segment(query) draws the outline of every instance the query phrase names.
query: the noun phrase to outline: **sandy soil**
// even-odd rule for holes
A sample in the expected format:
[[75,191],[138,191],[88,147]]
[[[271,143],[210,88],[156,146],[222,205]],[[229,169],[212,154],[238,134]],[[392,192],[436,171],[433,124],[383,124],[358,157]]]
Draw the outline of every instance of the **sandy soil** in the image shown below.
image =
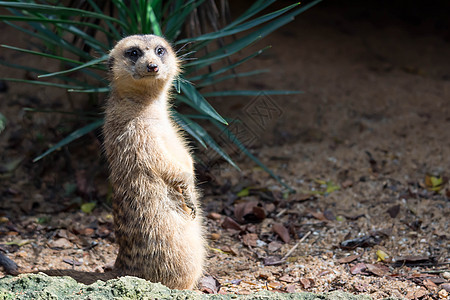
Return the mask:
[[[424,9],[417,20],[414,10],[402,10],[395,5],[380,10],[375,3],[361,8],[356,1],[345,1],[347,5],[334,4],[330,1],[314,8],[254,46],[253,51],[271,43],[272,48],[238,71],[269,67],[270,73],[232,83],[233,88],[265,90],[302,90],[304,94],[284,96],[262,94],[258,97],[210,99],[211,103],[224,115],[241,120],[232,124],[255,155],[298,193],[289,195],[281,185],[239,152],[233,156],[243,171],[238,172],[227,164],[210,160],[212,154],[198,148],[196,155],[203,158],[207,167],[198,165],[198,173],[204,195],[205,222],[210,250],[207,271],[222,284],[221,292],[249,293],[263,289],[285,292],[303,290],[317,292],[339,290],[381,298],[386,297],[444,299],[449,287],[449,245],[450,89],[450,40],[447,20],[433,14],[448,7],[442,2],[442,7]],[[31,159],[85,121],[80,118],[61,115],[23,112],[22,107],[81,110],[89,106],[100,105],[101,99],[86,100],[63,92],[8,83],[9,91],[0,93],[0,110],[8,119],[7,129],[0,135],[2,151],[0,158],[0,249],[26,270],[58,268],[101,272],[113,261],[116,253],[105,162],[100,156],[101,144],[93,133],[33,165]],[[1,67],[2,77],[22,77],[34,75]],[[80,212],[80,203],[98,202],[92,214]],[[2,50],[2,56],[24,62],[24,56]],[[7,31],[0,43],[9,43],[15,33]],[[353,248],[342,242],[358,238],[360,243]],[[377,262],[382,250],[389,258]],[[16,45],[24,45],[25,40],[18,40]]]

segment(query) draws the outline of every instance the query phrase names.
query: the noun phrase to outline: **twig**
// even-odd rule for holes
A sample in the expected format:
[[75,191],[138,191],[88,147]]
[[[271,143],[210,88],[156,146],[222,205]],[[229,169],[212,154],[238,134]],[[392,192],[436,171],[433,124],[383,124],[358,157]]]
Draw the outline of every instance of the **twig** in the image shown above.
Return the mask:
[[281,261],[285,261],[293,252],[298,246],[301,243],[311,234],[311,231],[310,231],[304,235],[295,245],[291,248],[281,260]]
[[276,216],[276,218],[280,217],[285,211],[286,213],[286,209],[282,209]]

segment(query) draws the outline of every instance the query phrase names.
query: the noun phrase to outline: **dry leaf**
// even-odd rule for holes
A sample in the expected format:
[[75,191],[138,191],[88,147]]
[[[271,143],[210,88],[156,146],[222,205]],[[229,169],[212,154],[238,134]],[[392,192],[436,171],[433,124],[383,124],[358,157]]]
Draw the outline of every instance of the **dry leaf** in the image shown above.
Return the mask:
[[70,265],[75,266],[81,266],[82,264],[83,263],[79,261],[75,261],[71,259],[63,259],[63,263],[64,262]]
[[316,198],[314,197],[316,196],[309,194],[306,193],[302,194],[294,194],[288,199],[289,203],[296,202],[302,202]]
[[428,279],[426,279],[422,281],[422,283],[427,289],[431,290],[435,290],[437,287],[437,285],[435,283]]
[[248,233],[244,235],[243,234],[242,238],[244,245],[254,247],[258,246],[257,245],[258,235],[254,233]]
[[321,221],[329,221],[324,215],[322,212],[317,212],[311,211],[310,214],[315,218]]
[[352,255],[338,259],[337,262],[342,264],[343,263],[349,263],[357,259],[362,255],[360,254],[356,254],[358,255]]
[[90,236],[94,235],[95,231],[94,229],[90,228],[86,228],[79,230],[79,233],[82,235],[86,236]]
[[278,279],[281,281],[282,281],[286,282],[291,283],[296,281],[295,278],[291,277],[293,276],[288,275],[284,275]]
[[295,293],[296,291],[295,285],[287,285],[285,291],[288,293]]
[[359,263],[355,265],[350,268],[350,273],[353,275],[360,274],[366,270],[367,269],[366,264],[362,263]]
[[278,242],[274,241],[268,244],[268,249],[270,252],[274,252],[278,250],[282,247],[282,244]]
[[285,261],[280,258],[282,257],[276,256],[269,256],[263,259],[263,261],[264,265],[269,266],[279,265],[285,263]]
[[241,224],[245,222],[244,217],[249,214],[253,213],[253,207],[258,205],[258,202],[256,201],[247,201],[245,202],[241,202],[236,204],[234,208],[234,214],[237,221],[237,222],[241,223]]
[[222,246],[220,250],[224,252],[229,253],[236,256],[239,253],[236,248],[228,246],[224,245],[226,246]]
[[311,287],[311,281],[309,279],[305,278],[301,278],[300,281],[303,286],[304,289],[307,289]]
[[387,210],[387,211],[391,218],[396,218],[400,210],[400,205],[396,205],[391,207]]
[[265,270],[261,270],[258,275],[257,278],[265,279],[266,280],[273,276],[273,274],[269,271]]
[[68,249],[73,247],[73,244],[68,240],[64,238],[58,238],[60,239],[50,241],[48,244],[49,247],[51,248]]
[[235,205],[234,212],[237,221],[242,224],[243,223],[251,223],[260,222],[264,219],[266,218],[266,213],[263,207],[259,205],[258,201],[249,201],[247,202],[241,202]]
[[422,288],[416,291],[409,291],[406,296],[407,299],[419,299],[429,294],[429,292]]
[[389,271],[389,270],[386,266],[380,265],[370,264],[366,264],[367,270],[376,275],[381,277],[386,275]]
[[289,233],[287,228],[285,227],[280,223],[274,223],[272,227],[273,231],[286,243],[289,243],[290,239]]
[[224,220],[221,225],[224,229],[231,229],[235,230],[242,231],[242,229],[240,225],[235,221],[229,217],[225,217]]
[[219,281],[217,279],[210,275],[202,277],[199,281],[198,286],[198,287],[201,292],[208,294],[216,294],[219,292],[221,285]]

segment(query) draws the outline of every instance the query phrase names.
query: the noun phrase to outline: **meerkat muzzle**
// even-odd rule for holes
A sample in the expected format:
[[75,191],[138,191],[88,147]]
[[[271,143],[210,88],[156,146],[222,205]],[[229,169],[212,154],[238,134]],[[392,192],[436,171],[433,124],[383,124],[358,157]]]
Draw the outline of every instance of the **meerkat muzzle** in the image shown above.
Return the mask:
[[155,72],[155,73],[159,71],[158,65],[154,64],[148,64],[147,67],[147,71],[150,72]]

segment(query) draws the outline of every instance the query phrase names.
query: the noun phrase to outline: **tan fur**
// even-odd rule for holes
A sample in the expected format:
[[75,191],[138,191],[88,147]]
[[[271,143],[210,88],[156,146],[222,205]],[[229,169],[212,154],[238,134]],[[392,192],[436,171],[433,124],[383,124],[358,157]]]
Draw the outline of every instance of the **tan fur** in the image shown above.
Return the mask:
[[[152,35],[135,35],[122,39],[110,53],[111,93],[107,101],[104,131],[105,138],[104,145],[111,171],[110,177],[114,191],[113,205],[115,222],[116,238],[119,245],[119,252],[115,265],[116,271],[123,275],[133,275],[155,282],[160,282],[171,288],[182,289],[192,289],[202,273],[205,250],[203,238],[201,213],[197,203],[198,194],[195,188],[193,162],[185,141],[169,115],[169,92],[174,78],[179,72],[179,63],[170,45],[162,38]],[[124,52],[133,47],[141,49],[143,54],[134,63]],[[162,57],[156,54],[156,49],[161,46],[167,51]],[[155,63],[158,67],[158,72],[150,72],[148,66]]]

